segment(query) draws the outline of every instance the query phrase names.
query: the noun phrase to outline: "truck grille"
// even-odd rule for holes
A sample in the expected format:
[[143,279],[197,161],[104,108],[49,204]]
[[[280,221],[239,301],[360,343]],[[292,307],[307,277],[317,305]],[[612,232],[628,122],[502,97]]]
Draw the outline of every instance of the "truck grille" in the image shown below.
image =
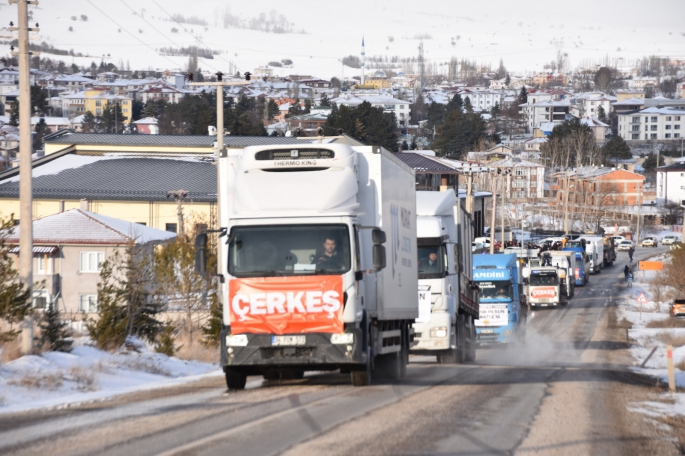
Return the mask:
[[268,347],[261,349],[263,359],[278,359],[301,358],[312,358],[314,355],[314,347]]
[[[306,149],[300,150],[292,148],[294,149],[278,149],[261,151],[255,154],[255,160],[294,160],[317,159],[330,159],[335,157],[335,153],[331,150],[325,149]],[[296,152],[296,154],[290,153],[292,152]]]

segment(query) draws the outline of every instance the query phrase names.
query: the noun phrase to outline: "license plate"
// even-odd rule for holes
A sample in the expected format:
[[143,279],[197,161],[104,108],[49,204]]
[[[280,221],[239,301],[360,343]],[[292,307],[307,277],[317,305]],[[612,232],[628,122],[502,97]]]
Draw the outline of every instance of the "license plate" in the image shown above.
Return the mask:
[[272,346],[286,346],[301,345],[305,345],[306,341],[306,336],[302,335],[295,335],[293,336],[272,336]]
[[494,330],[490,329],[481,329],[480,332],[482,334],[493,334],[494,332]]

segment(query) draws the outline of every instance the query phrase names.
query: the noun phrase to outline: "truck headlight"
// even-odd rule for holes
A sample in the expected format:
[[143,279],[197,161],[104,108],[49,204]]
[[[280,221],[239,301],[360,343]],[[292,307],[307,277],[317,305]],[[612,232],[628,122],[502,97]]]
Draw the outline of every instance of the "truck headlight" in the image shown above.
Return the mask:
[[242,334],[243,335],[230,335],[226,336],[226,345],[230,347],[231,346],[246,346],[248,343],[248,339],[246,335]]
[[332,334],[331,339],[331,343],[334,344],[352,344],[354,341],[354,334],[352,333],[343,333],[341,334]]
[[430,336],[433,338],[442,338],[447,337],[448,334],[447,327],[435,327],[430,330]]

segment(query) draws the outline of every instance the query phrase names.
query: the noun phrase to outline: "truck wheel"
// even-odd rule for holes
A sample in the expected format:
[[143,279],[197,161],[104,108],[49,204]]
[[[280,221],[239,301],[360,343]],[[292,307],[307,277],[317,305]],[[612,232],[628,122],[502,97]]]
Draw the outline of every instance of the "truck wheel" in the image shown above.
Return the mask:
[[372,380],[373,362],[371,350],[367,347],[367,361],[365,370],[354,370],[350,372],[350,376],[351,382],[353,386],[358,387],[366,386],[370,385]]
[[268,372],[263,374],[263,376],[264,380],[271,381],[275,381],[280,379],[280,377],[279,372],[275,371],[270,371]]
[[472,317],[469,317],[471,330],[469,332],[469,336],[466,343],[467,343],[466,347],[467,349],[465,357],[466,361],[470,362],[474,362],[476,359],[476,349],[477,345],[476,340],[476,336],[474,323]]
[[449,349],[451,350],[446,350],[440,354],[438,356],[437,354],[438,363],[443,364],[453,364],[457,363],[457,358],[456,354],[457,350]]
[[403,347],[400,353],[400,371],[399,376],[400,378],[404,378],[406,376],[407,370],[409,351],[403,344]]
[[379,377],[390,380],[393,380],[399,378],[401,374],[401,367],[402,361],[401,356],[401,352],[396,352],[378,356],[375,363],[375,370]]
[[231,369],[227,369],[225,373],[226,382],[228,390],[241,390],[245,389],[246,381],[246,375],[242,372]]

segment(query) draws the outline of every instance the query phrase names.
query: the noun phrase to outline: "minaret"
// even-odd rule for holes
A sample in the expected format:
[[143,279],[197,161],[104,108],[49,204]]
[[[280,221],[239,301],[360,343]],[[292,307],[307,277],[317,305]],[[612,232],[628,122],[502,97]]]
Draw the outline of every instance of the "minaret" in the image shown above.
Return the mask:
[[361,85],[364,86],[365,82],[365,49],[364,36],[362,40],[361,54],[362,58],[361,67]]

